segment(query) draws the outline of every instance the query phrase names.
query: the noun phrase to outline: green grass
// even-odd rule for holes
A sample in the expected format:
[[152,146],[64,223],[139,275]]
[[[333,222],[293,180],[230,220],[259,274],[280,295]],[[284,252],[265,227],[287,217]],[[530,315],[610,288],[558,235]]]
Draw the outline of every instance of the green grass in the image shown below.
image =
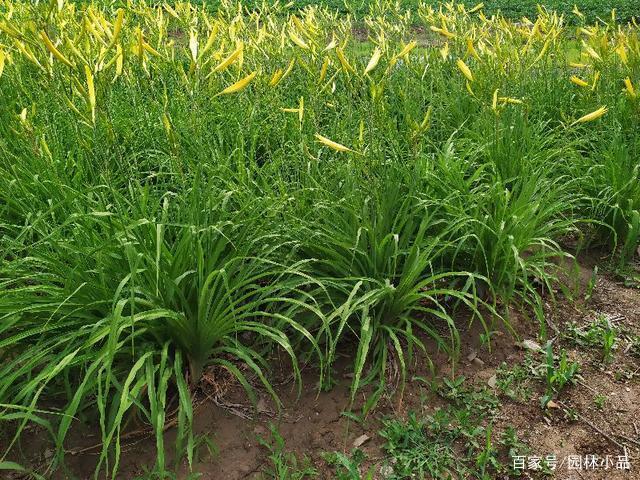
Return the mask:
[[[289,42],[294,23],[279,6],[272,13],[238,12],[234,5],[216,14],[180,7],[176,19],[166,8],[129,11],[121,34],[124,68],[119,75],[107,33],[89,33],[86,18],[103,12],[17,5],[10,15],[4,13],[0,41],[6,59],[0,85],[0,191],[0,423],[6,440],[0,462],[14,461],[26,427],[36,423],[49,435],[57,453],[45,476],[64,464],[70,430],[81,420],[99,431],[102,446],[94,474],[117,476],[121,453],[120,436],[136,421],[153,429],[158,453],[153,472],[162,475],[174,468],[165,452],[174,449],[173,461],[193,464],[198,442],[193,433],[193,407],[204,374],[227,370],[252,400],[259,388],[279,402],[269,377],[273,358],[287,358],[300,389],[300,362],[314,367],[321,387],[329,387],[339,348],[353,351],[351,405],[366,414],[382,399],[402,393],[411,365],[439,349],[456,358],[466,324],[479,321],[487,339],[498,323],[509,327],[509,307],[519,307],[528,315],[557,289],[559,260],[573,257],[567,239],[604,250],[623,268],[633,263],[640,236],[639,102],[623,90],[625,76],[640,86],[640,56],[636,30],[604,25],[587,39],[598,52],[589,58],[573,27],[561,28],[556,16],[540,15],[545,34],[558,33],[550,43],[523,27],[494,21],[488,25],[455,9],[447,11],[458,32],[477,31],[475,59],[462,35],[450,42],[450,57],[441,58],[442,38],[416,49],[403,59],[396,56],[416,34],[415,24],[427,30],[441,20],[427,9],[369,18],[370,43],[354,39],[351,19],[330,10],[306,11],[308,50]],[[580,76],[601,79],[591,88],[577,87],[568,80],[576,71],[566,64],[581,59],[591,64]],[[45,28],[77,68],[67,66],[44,47],[38,29]],[[242,60],[223,71],[210,72],[240,40],[246,42]],[[247,89],[231,96],[217,94],[253,70],[260,73]],[[549,358],[549,395],[571,379]],[[207,59],[194,62],[188,32],[198,32],[200,53],[212,37]],[[363,76],[375,41],[385,50],[379,67]],[[325,45],[335,33],[355,74]],[[574,125],[575,120],[605,104],[610,111],[597,121]],[[318,133],[353,150],[339,153],[316,141]],[[278,87],[268,85],[274,71],[295,65]],[[464,57],[475,79],[468,85],[455,64]],[[166,446],[164,428],[169,422],[177,424],[175,445]],[[621,37],[626,41],[627,63],[612,50]],[[486,444],[476,451],[489,463],[493,450]],[[94,109],[85,64],[96,85]],[[304,98],[304,115],[283,111],[300,105]],[[218,36],[210,36],[211,22],[219,22]],[[513,40],[494,42],[494,31]],[[503,95],[523,103],[498,102]],[[327,76],[319,79],[326,58]],[[103,18],[115,19],[109,7]],[[484,476],[488,463],[475,472]]]
[[306,456],[300,459],[293,453],[287,450],[285,440],[274,425],[270,423],[270,439],[259,437],[259,442],[269,453],[267,457],[268,467],[262,469],[263,478],[275,480],[300,480],[314,478],[318,476],[318,471],[312,466],[310,461]]
[[499,433],[494,431],[494,422],[498,409],[498,399],[487,390],[467,386],[464,377],[453,380],[446,380],[437,392],[449,401],[445,407],[436,409],[432,414],[423,416],[411,411],[405,420],[390,418],[384,420],[380,435],[385,441],[384,448],[386,469],[391,473],[386,477],[391,479],[418,478],[447,478],[454,476],[487,480],[514,473],[511,468],[513,455],[522,454],[526,447],[511,428]]
[[[577,22],[581,19],[573,13],[575,5],[587,22],[610,22],[612,8],[616,11],[615,21],[624,22],[640,17],[640,11],[635,0],[613,0],[604,2],[599,0],[486,0],[482,2],[485,6],[484,11],[490,15],[499,13],[510,19],[518,20],[524,17],[535,18],[539,12],[538,6],[563,14],[568,22]],[[426,5],[436,8],[445,3],[437,0],[410,0],[386,1],[379,2],[370,0],[292,0],[288,2],[268,0],[246,0],[241,3],[248,10],[260,9],[265,5],[272,5],[276,3],[283,5],[288,5],[290,10],[303,9],[309,6],[323,6],[339,12],[351,14],[361,18],[373,11],[379,11],[397,3],[401,9],[411,9],[416,10],[422,5]],[[219,0],[195,0],[190,3],[197,5],[202,5],[214,11],[226,2]],[[464,1],[457,3],[462,3],[470,10],[481,1]],[[110,5],[121,6],[126,4],[121,0],[110,0]],[[88,3],[87,0],[73,0],[77,3]],[[161,4],[165,2],[152,1],[148,4]],[[173,5],[177,2],[171,1],[166,3]],[[380,3],[387,5],[380,8]]]
[[[565,15],[567,21],[574,21],[578,19],[573,12],[575,5],[583,15],[585,19],[590,22],[600,21],[607,22],[611,21],[611,10],[616,9],[616,20],[624,22],[640,17],[640,11],[634,0],[613,0],[605,2],[598,0],[576,0],[570,1],[556,0],[484,0],[485,12],[490,15],[500,13],[510,19],[518,20],[523,17],[534,18],[538,13],[538,5]],[[367,0],[293,0],[289,2],[278,2],[282,4],[289,4],[291,9],[300,9],[310,6],[321,5],[335,10],[360,16],[368,14],[372,8],[378,8],[375,1]],[[422,4],[438,8],[443,2],[435,0],[399,0],[398,4],[404,9],[417,9]],[[273,1],[249,0],[242,3],[248,9],[260,8],[265,4],[273,4]],[[191,3],[205,5],[214,10],[223,2],[216,0],[197,0]],[[476,1],[462,1],[469,10],[481,2]]]

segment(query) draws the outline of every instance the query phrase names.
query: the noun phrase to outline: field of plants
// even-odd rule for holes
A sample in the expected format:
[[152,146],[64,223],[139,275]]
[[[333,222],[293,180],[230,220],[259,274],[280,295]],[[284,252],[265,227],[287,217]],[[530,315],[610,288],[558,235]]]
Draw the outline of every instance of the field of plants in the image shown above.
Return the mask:
[[[413,9],[379,1],[358,18],[323,6],[260,5],[250,9],[224,0],[216,10],[186,3],[108,5],[60,0],[33,2],[0,0],[0,471],[32,478],[76,478],[68,471],[70,440],[81,431],[92,431],[92,471],[99,478],[120,478],[124,443],[134,431],[147,431],[153,456],[148,478],[169,478],[176,469],[191,471],[203,444],[194,429],[195,406],[214,391],[234,390],[248,404],[260,406],[265,396],[278,412],[283,388],[273,375],[274,366],[287,369],[287,389],[320,395],[340,382],[343,363],[349,379],[342,410],[365,419],[387,404],[400,405],[416,364],[428,370],[435,355],[444,355],[456,365],[470,336],[489,347],[497,329],[519,338],[513,315],[529,327],[555,369],[551,339],[557,336],[548,320],[549,305],[574,305],[578,257],[596,258],[583,298],[592,296],[599,270],[623,281],[627,294],[637,296],[640,229],[640,28],[611,14],[592,22],[576,7],[568,16],[540,6],[536,15],[515,21],[485,12],[483,5],[418,3]],[[33,464],[23,453],[36,432],[50,443],[45,460]],[[563,384],[548,372],[541,408],[556,404]],[[486,465],[469,478],[495,478]],[[562,356],[557,368],[573,375]],[[608,329],[588,337],[606,341]]]
[[[636,0],[575,0],[570,2],[565,0],[547,0],[541,3],[548,9],[564,15],[565,23],[576,24],[587,22],[606,22],[610,17],[611,11],[615,9],[616,21],[621,22],[627,22],[640,15]],[[486,16],[494,15],[499,13],[509,20],[518,21],[524,16],[533,17],[537,16],[539,2],[535,0],[484,0],[482,9]],[[294,9],[300,9],[310,5],[315,6],[320,5],[342,13],[349,13],[358,17],[369,14],[373,2],[369,0],[291,0],[287,2],[280,2],[285,8]],[[437,10],[442,1],[434,0],[395,0],[394,9],[416,10],[420,5],[433,8]],[[193,0],[191,5],[200,6],[204,5],[210,10],[216,10],[221,4],[221,0]],[[252,9],[261,8],[263,0],[246,0],[242,2],[244,8]],[[464,0],[456,3],[466,6],[468,11],[478,5],[477,1]],[[117,7],[120,3],[127,4],[122,0],[112,0]],[[161,5],[160,0],[151,0],[150,4]],[[89,0],[74,0],[78,2],[85,2]],[[574,14],[576,9],[581,15]]]

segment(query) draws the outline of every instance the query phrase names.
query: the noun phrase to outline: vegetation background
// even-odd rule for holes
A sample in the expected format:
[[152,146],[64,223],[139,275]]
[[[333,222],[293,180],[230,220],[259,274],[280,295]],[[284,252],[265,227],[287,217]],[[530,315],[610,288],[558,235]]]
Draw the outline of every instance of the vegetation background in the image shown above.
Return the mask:
[[[169,464],[194,466],[197,449],[194,408],[204,388],[230,377],[256,406],[260,392],[280,405],[271,367],[289,361],[298,392],[302,392],[302,367],[309,366],[315,375],[303,388],[330,390],[342,376],[335,371],[342,348],[352,352],[347,409],[369,414],[379,400],[402,395],[418,355],[444,351],[455,361],[468,337],[488,345],[497,328],[512,329],[511,311],[523,312],[542,344],[551,338],[544,307],[557,296],[572,298],[572,288],[561,281],[578,250],[593,248],[623,275],[635,267],[640,241],[640,39],[637,25],[620,25],[627,8],[589,24],[597,14],[586,6],[549,4],[563,13],[531,7],[529,19],[504,20],[493,3],[466,8],[449,4],[441,10],[386,1],[354,3],[296,10],[305,3],[220,3],[220,8],[192,8],[189,3],[99,2],[28,2],[0,0],[0,111],[0,446],[0,469],[20,470],[20,449],[32,424],[50,433],[53,454],[41,468],[42,478],[65,466],[71,433],[82,424],[93,427],[97,439],[96,479],[105,471],[118,479],[123,437],[137,422],[155,436],[155,478],[167,478]],[[576,372],[565,356],[546,349],[544,408]],[[496,478],[496,470],[475,466],[480,472],[460,478]],[[609,359],[613,343],[608,324],[603,349]]]
[[[572,22],[576,20],[571,13],[575,6],[585,15],[585,19],[589,22],[595,22],[601,19],[609,19],[612,9],[616,10],[617,19],[622,22],[630,21],[633,17],[640,17],[640,3],[636,0],[613,0],[609,1],[595,0],[548,0],[544,1],[530,0],[484,0],[484,10],[487,15],[495,14],[499,12],[508,19],[519,19],[524,16],[531,18],[536,16],[538,11],[538,5],[565,15],[567,21]],[[321,5],[336,10],[360,16],[368,13],[373,2],[365,0],[292,0],[290,2],[280,1],[283,5],[289,3],[292,8],[303,8],[309,5]],[[435,0],[396,0],[401,8],[416,8],[421,4],[431,5],[435,7],[442,3]],[[244,0],[240,2],[249,9],[257,8],[264,3],[271,4],[277,3],[271,0]],[[190,3],[197,5],[207,5],[215,10],[220,4],[220,0],[194,0]],[[464,4],[468,7],[472,7],[481,2],[478,1],[464,1],[456,3]],[[128,2],[120,0],[110,0],[114,6],[124,6]],[[154,0],[148,3],[167,3]],[[86,3],[86,0],[78,0],[79,3]]]

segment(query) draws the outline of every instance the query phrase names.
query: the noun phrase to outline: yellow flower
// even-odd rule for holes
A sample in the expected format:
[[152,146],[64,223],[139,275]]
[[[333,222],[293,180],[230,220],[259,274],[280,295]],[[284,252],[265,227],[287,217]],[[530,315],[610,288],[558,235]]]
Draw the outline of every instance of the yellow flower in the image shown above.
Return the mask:
[[430,29],[435,32],[446,37],[447,38],[455,38],[456,35],[453,33],[444,28],[440,28],[435,26],[431,26]]
[[597,60],[601,60],[601,58],[599,54],[590,46],[583,40],[582,41],[582,45],[588,55]]
[[96,95],[95,94],[94,79],[93,74],[90,68],[85,64],[85,73],[87,84],[87,97],[89,105],[91,109],[91,114],[92,120],[95,124]]
[[594,33],[590,30],[586,28],[582,27],[578,29],[579,32],[584,34],[589,37],[594,36]]
[[304,98],[300,96],[298,110],[298,114],[299,122],[302,123],[304,115]]
[[343,48],[337,47],[336,49],[336,53],[344,71],[348,73],[355,73],[355,71],[351,65],[349,63],[342,49]]
[[203,49],[202,50],[202,54],[206,53],[213,45],[214,42],[218,32],[218,26],[216,23],[211,29],[211,30],[205,45]]
[[124,19],[124,11],[121,7],[117,11],[117,16],[114,25],[113,36],[112,34],[111,44],[113,45],[117,39],[121,31]]
[[590,87],[589,83],[574,75],[570,77],[570,81],[575,84],[581,87]]
[[600,78],[600,71],[596,71],[594,75],[594,76],[591,87],[592,91],[594,91],[597,85]]
[[447,60],[447,59],[449,55],[449,46],[448,42],[439,50],[441,57],[444,59],[442,60]]
[[500,102],[510,104],[523,104],[523,101],[520,99],[509,97],[500,97],[499,100]]
[[199,44],[197,38],[197,34],[194,30],[190,30],[189,35],[189,48],[193,62],[197,62]]
[[287,67],[279,81],[281,81],[289,75],[293,68],[295,64],[295,57],[291,59]]
[[475,97],[475,95],[471,87],[471,85],[469,81],[466,81],[466,88],[470,95],[474,97]]
[[404,47],[401,51],[397,56],[398,58],[402,58],[407,56],[410,51],[414,49],[417,45],[417,41],[412,41],[405,45]]
[[269,82],[269,86],[273,86],[277,85],[277,84],[283,75],[284,71],[280,68],[278,68],[273,74]]
[[579,119],[574,122],[574,125],[580,123],[585,123],[593,121],[598,119],[606,114],[608,110],[607,106],[603,106],[596,110],[579,118]]
[[429,125],[432,112],[432,106],[430,105],[427,109],[424,118],[419,127],[423,131],[427,129]]
[[466,78],[467,80],[472,81],[474,80],[473,77],[472,73],[470,69],[462,59],[457,59],[456,63],[459,69]]
[[244,47],[241,42],[236,49],[232,53],[213,69],[213,72],[219,72],[223,71],[236,61],[242,53]]
[[242,79],[229,86],[216,95],[220,95],[236,93],[241,91],[248,86],[249,83],[253,80],[257,73],[256,70]]
[[316,133],[314,136],[319,142],[332,149],[339,152],[353,152],[355,151],[339,143],[333,141],[321,135]]
[[280,68],[275,71],[271,78],[269,82],[269,86],[274,87],[278,85],[284,78],[286,78],[293,68],[295,61],[295,56],[290,62],[286,69],[284,71]]
[[329,44],[325,47],[323,51],[326,51],[334,49],[337,45],[337,41],[335,37],[336,36],[332,36],[332,39]]
[[53,44],[49,38],[44,30],[40,30],[40,35],[46,47],[53,55],[53,56],[66,65],[73,68],[74,66]]
[[626,50],[624,44],[620,43],[615,50],[616,54],[621,58],[622,63],[626,65],[628,61],[628,58]]
[[467,48],[467,53],[471,56],[479,60],[480,58],[473,44],[473,40],[471,38],[467,38],[466,40]]
[[308,44],[302,39],[295,34],[294,32],[290,31],[289,36],[293,43],[303,49],[308,49],[310,48]]
[[165,3],[163,5],[165,9],[170,15],[179,20],[180,18],[178,14],[169,4]]
[[123,54],[122,48],[120,44],[116,45],[116,78],[122,74],[123,68],[124,55]]
[[297,113],[298,115],[299,122],[302,123],[304,115],[304,98],[300,96],[299,102],[299,104],[298,108],[281,108],[282,111],[286,113]]
[[329,58],[327,57],[326,56],[321,67],[319,78],[319,82],[325,81],[324,80],[326,76],[329,64]]
[[378,64],[381,57],[381,53],[380,48],[376,47],[364,71],[364,75],[372,71]]
[[628,93],[632,98],[636,98],[637,94],[632,83],[630,78],[628,77],[627,76],[624,80],[625,87]]
[[574,5],[572,12],[573,13],[580,18],[584,18],[584,14],[580,12],[577,6],[578,5]]
[[531,66],[536,63],[543,58],[549,48],[552,39],[550,36],[545,42],[541,50],[537,56],[530,65]]
[[479,3],[469,10],[468,13],[471,14],[476,12],[484,8],[484,3]]

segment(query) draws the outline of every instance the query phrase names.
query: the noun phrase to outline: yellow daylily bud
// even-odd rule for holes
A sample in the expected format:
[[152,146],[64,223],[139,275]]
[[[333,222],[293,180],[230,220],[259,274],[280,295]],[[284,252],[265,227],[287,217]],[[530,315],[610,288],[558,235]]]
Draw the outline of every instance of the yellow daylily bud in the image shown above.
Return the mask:
[[574,122],[574,125],[580,123],[585,123],[593,121],[599,119],[607,113],[608,109],[605,105],[596,110],[579,118],[579,119]]
[[466,78],[470,82],[474,81],[472,73],[470,69],[462,59],[458,59],[456,62],[458,68]]
[[632,98],[636,98],[637,94],[632,83],[631,79],[627,76],[624,80],[625,87],[627,92]]
[[255,77],[257,75],[257,71],[255,71],[238,81],[231,85],[227,87],[215,96],[222,95],[236,93],[241,91],[246,88],[249,84]]
[[355,151],[339,143],[333,141],[321,135],[316,133],[314,136],[319,142],[328,147],[336,151],[341,152],[353,152]]
[[590,87],[589,83],[585,81],[574,75],[570,77],[570,81],[575,84],[581,87]]
[[365,75],[372,71],[378,64],[381,57],[381,53],[380,48],[376,47],[364,71]]

